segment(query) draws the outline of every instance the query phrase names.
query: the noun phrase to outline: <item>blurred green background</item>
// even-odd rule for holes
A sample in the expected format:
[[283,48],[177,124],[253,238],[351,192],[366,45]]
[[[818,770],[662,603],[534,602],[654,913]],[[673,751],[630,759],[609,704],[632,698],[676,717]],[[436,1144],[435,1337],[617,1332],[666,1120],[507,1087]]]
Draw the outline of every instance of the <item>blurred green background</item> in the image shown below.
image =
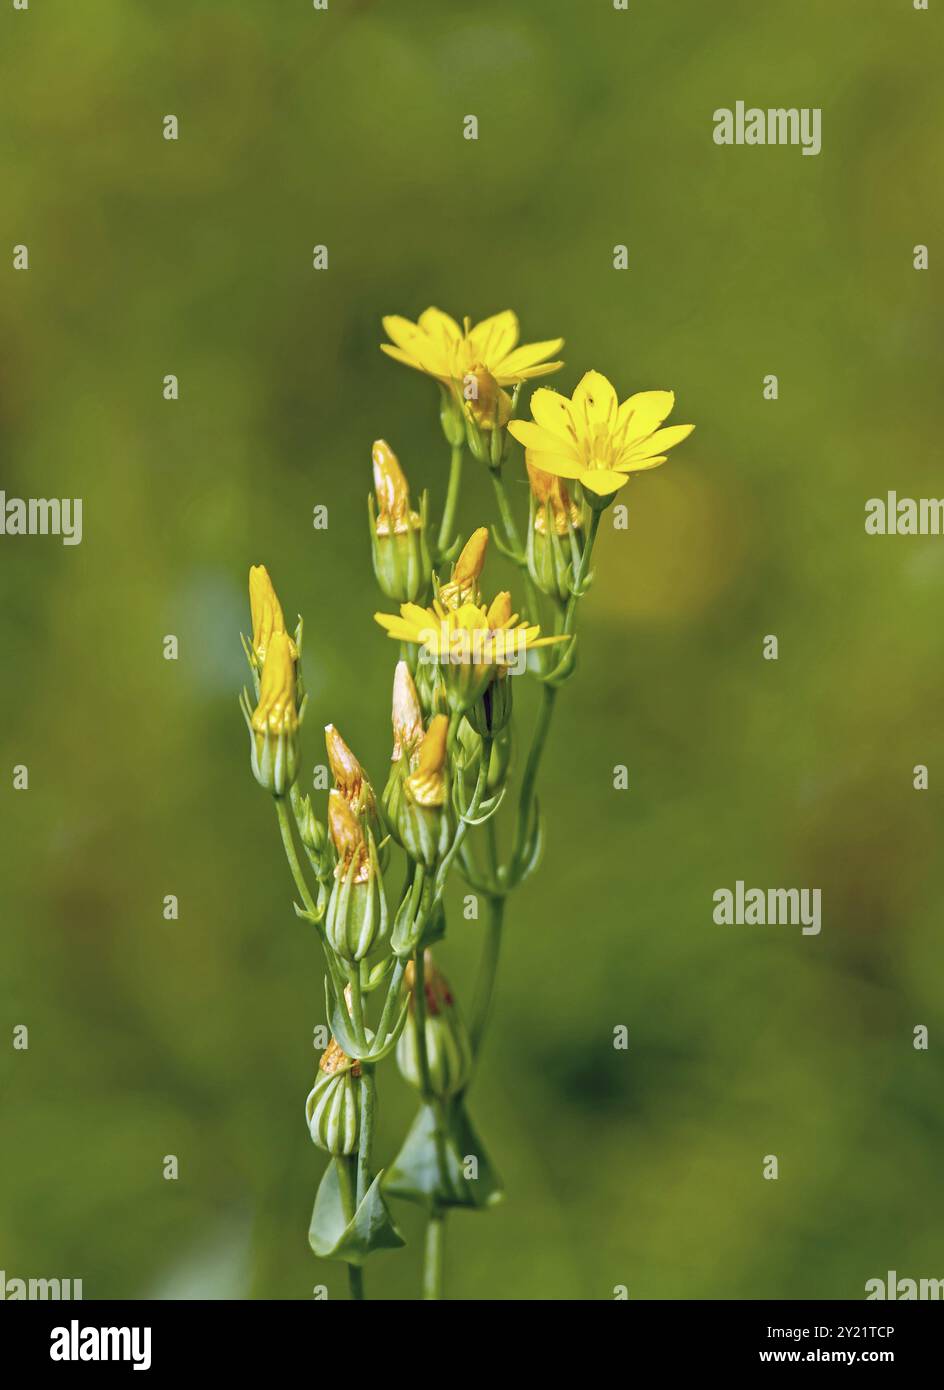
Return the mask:
[[[942,1274],[942,730],[944,539],[866,537],[863,504],[872,495],[940,496],[940,293],[939,13],[876,0],[632,4],[621,14],[606,0],[343,3],[166,0],[162,5],[36,0],[0,15],[3,289],[0,298],[2,486],[10,496],[83,496],[85,540],[74,549],[45,537],[0,540],[2,699],[0,1266],[12,1275],[83,1277],[86,1296],[309,1297],[316,1282],[345,1297],[343,1268],[314,1260],[305,1233],[323,1157],[308,1140],[303,1111],[324,1011],[319,945],[295,916],[272,808],[251,778],[240,711],[248,565],[267,562],[288,612],[306,617],[306,765],[323,761],[319,726],[334,720],[380,783],[389,757],[389,682],[397,649],[379,632],[365,523],[371,441],[383,434],[439,509],[447,465],[431,384],[379,353],[381,314],[519,312],[525,340],[565,335],[563,390],[593,366],[630,391],[671,386],[697,431],[665,467],[630,484],[630,530],[602,529],[596,585],[582,607],[582,667],[561,701],[543,784],[551,844],[542,873],[514,899],[494,1022],[471,1108],[509,1189],[503,1208],[451,1220],[447,1278],[452,1297],[631,1298],[861,1297],[871,1276]],[[714,146],[711,113],[736,103],[823,107],[823,153]],[[712,925],[712,893],[737,881],[823,889],[823,932]],[[371,1262],[374,1296],[414,1297],[419,1283],[419,1213],[399,1206],[410,1249]],[[441,963],[468,1000],[482,931],[454,911]],[[382,1070],[379,1156],[388,1161],[414,1107],[392,1063]],[[492,517],[486,478],[468,461],[464,529]],[[521,515],[526,495],[517,447],[510,485]],[[11,271],[11,246],[27,243],[30,272]],[[931,243],[931,271],[911,268],[918,242]],[[180,376],[180,401],[162,400],[164,374]],[[16,763],[29,764],[29,792],[11,790]],[[329,246],[329,271],[310,268],[314,244]],[[780,661],[761,660],[766,633],[779,636]],[[612,790],[614,764],[629,766],[629,792]],[[161,918],[166,893],[179,895],[180,921]],[[9,1046],[17,1023],[31,1030],[27,1053]],[[765,374],[779,375],[780,401],[762,399]],[[161,1178],[166,1153],[180,1158],[180,1181]],[[760,1177],[768,1153],[780,1156],[780,1181]],[[166,113],[179,116],[179,142],[161,138]],[[916,763],[930,766],[930,790],[912,789]],[[176,664],[161,657],[165,633],[181,640]],[[629,270],[612,269],[614,244],[629,245]],[[467,113],[479,116],[479,141],[461,139]],[[328,531],[311,529],[314,505],[329,507]],[[915,1025],[930,1028],[930,1051],[912,1048]],[[613,1051],[615,1025],[629,1028],[630,1050]]]

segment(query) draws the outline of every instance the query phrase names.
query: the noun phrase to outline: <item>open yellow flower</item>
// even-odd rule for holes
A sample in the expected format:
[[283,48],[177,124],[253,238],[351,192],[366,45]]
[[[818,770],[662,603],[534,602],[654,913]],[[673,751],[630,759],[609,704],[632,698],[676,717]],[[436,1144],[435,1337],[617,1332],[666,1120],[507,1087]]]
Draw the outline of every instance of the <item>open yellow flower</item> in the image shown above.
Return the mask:
[[666,461],[666,452],[686,438],[695,427],[689,424],[659,428],[675,406],[672,391],[657,390],[635,393],[620,404],[612,384],[601,374],[592,370],[584,375],[570,399],[552,390],[540,387],[530,399],[533,421],[512,421],[508,427],[513,436],[526,447],[528,464],[544,472],[568,479],[577,479],[587,491],[599,497],[609,497],[627,482],[631,472],[653,468]]
[[414,322],[397,315],[383,317],[382,324],[392,342],[381,344],[381,349],[394,359],[436,378],[445,385],[460,383],[470,374],[488,373],[499,387],[512,385],[556,371],[564,364],[560,361],[544,361],[560,349],[564,340],[559,338],[519,346],[520,325],[514,311],[506,310],[475,325],[466,317],[461,328],[451,316],[431,306]]
[[435,599],[428,609],[412,604],[402,604],[399,615],[376,613],[375,619],[393,639],[419,646],[421,663],[440,666],[450,709],[458,713],[465,712],[480,698],[493,678],[507,669],[523,671],[529,651],[570,639],[565,635],[541,637],[539,626],[522,621],[512,609],[510,595],[506,592],[498,595],[489,607],[469,601],[452,608]]

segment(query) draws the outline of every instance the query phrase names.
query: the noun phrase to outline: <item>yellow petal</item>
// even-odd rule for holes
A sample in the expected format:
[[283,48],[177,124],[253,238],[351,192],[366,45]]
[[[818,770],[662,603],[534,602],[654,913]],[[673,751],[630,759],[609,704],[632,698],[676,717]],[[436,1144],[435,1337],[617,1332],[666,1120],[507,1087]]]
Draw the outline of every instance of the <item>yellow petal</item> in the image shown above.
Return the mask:
[[661,465],[668,459],[666,455],[649,458],[641,458],[629,460],[625,462],[620,462],[617,466],[618,471],[625,473],[648,470]]
[[532,380],[549,374],[558,370],[564,365],[563,361],[555,361],[518,370],[512,378],[501,375],[496,377],[503,386],[513,382],[522,382]]
[[561,337],[530,344],[521,345],[492,367],[495,376],[504,375],[513,377],[522,370],[535,366],[544,359],[559,351],[565,341]]
[[415,356],[401,349],[383,342],[380,346],[382,351],[392,358],[418,370],[425,370]]
[[604,424],[615,426],[617,420],[618,402],[615,390],[609,380],[599,372],[589,371],[582,377],[573,394],[573,413],[579,429],[580,422],[585,419],[593,426]]
[[417,324],[399,315],[392,315],[382,317],[382,325],[389,338],[400,348],[404,350],[410,350],[414,341],[421,335]]
[[617,420],[620,427],[626,426],[626,443],[637,440],[653,432],[671,412],[675,399],[673,391],[652,390],[637,393],[626,399],[619,407]]
[[512,436],[527,448],[540,452],[558,452],[568,455],[572,453],[576,456],[576,445],[572,436],[563,436],[531,421],[512,420],[508,427]]
[[616,492],[629,480],[623,473],[602,469],[588,469],[580,473],[580,481],[582,486],[600,496],[605,496]]
[[448,342],[454,343],[459,341],[462,335],[460,327],[451,316],[435,307],[431,306],[422,313],[419,318],[419,326],[431,335],[444,338]]
[[545,452],[528,448],[525,462],[540,470],[560,478],[573,479],[580,478],[585,470],[585,466],[575,454],[565,454],[559,449],[554,452]]
[[623,452],[629,461],[658,454],[675,446],[689,436],[695,427],[691,424],[669,427],[659,430],[635,444],[626,447]]
[[513,311],[507,310],[484,320],[472,328],[468,336],[475,355],[481,358],[491,367],[493,362],[499,361],[508,355],[518,342],[519,326],[517,317]]
[[560,393],[549,388],[541,387],[533,393],[530,404],[533,418],[541,427],[560,439],[573,442],[574,436],[573,419],[571,401]]

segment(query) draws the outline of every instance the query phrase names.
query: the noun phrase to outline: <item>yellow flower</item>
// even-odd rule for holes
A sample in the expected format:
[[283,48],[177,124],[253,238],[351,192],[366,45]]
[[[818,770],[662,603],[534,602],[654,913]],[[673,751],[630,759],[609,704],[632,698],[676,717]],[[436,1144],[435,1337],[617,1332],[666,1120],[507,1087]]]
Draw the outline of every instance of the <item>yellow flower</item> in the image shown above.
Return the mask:
[[536,390],[530,400],[533,421],[511,421],[509,431],[526,447],[528,463],[546,473],[579,481],[586,491],[600,498],[610,497],[629,480],[630,472],[656,467],[666,461],[666,451],[685,439],[695,427],[690,424],[659,428],[674,406],[674,394],[669,391],[644,391],[631,396],[619,405],[613,385],[600,372],[586,372],[570,399],[546,387]]
[[299,718],[296,702],[295,645],[284,631],[274,631],[269,638],[267,655],[263,666],[258,704],[251,721],[253,730],[261,734],[268,732],[273,735],[294,734],[299,728]]
[[448,314],[430,306],[415,323],[401,316],[387,316],[381,321],[392,343],[381,344],[382,350],[390,356],[449,385],[460,384],[467,375],[488,372],[500,388],[557,371],[564,363],[543,361],[559,350],[564,340],[560,338],[518,346],[520,329],[517,316],[508,309],[473,326],[467,316],[461,328]]
[[437,598],[428,609],[412,604],[402,604],[399,615],[376,613],[375,618],[392,639],[417,645],[421,650],[420,663],[439,666],[449,706],[455,713],[464,713],[480,698],[493,678],[505,668],[524,669],[528,652],[543,646],[569,640],[566,635],[541,637],[539,627],[520,620],[518,614],[512,611],[510,596],[503,592],[488,606],[466,600],[451,608]]
[[[252,639],[252,648],[259,664],[264,663],[269,642],[274,632],[285,633],[283,610],[264,564],[250,567],[249,578],[250,606],[253,632]],[[294,657],[298,658],[294,641],[291,645]]]

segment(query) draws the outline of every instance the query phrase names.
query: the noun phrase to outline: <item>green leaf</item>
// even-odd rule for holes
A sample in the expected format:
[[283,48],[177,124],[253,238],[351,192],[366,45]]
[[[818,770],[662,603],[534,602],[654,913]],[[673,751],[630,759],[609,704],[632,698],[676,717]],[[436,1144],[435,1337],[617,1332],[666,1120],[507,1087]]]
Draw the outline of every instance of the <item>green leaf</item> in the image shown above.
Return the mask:
[[325,1171],[316,1196],[309,1231],[309,1243],[315,1254],[322,1258],[342,1260],[353,1265],[362,1265],[373,1251],[398,1248],[406,1243],[395,1225],[384,1200],[381,1190],[383,1171],[377,1175],[350,1221],[346,1219],[338,1178],[336,1163],[332,1162]]
[[[444,1104],[444,1130],[445,1174],[441,1173],[436,1133],[438,1119],[436,1107],[426,1104],[422,1105],[398,1155],[386,1172],[383,1184],[384,1192],[388,1195],[427,1204],[475,1209],[491,1206],[503,1197],[502,1185],[470,1120],[463,1099],[458,1097]],[[470,1166],[467,1160],[475,1158],[476,1176],[467,1176]]]

